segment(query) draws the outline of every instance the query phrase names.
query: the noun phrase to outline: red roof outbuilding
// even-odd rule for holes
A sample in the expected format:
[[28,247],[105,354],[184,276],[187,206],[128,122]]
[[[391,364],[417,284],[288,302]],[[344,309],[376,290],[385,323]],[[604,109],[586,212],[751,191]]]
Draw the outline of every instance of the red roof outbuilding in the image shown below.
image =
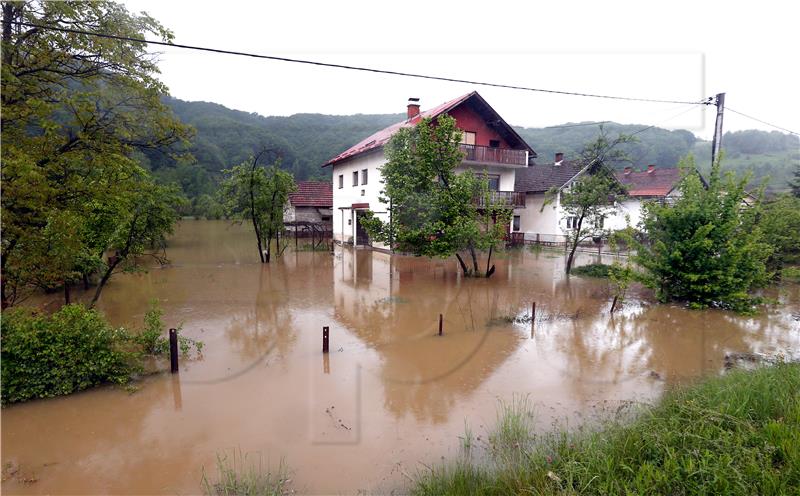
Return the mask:
[[292,206],[299,207],[313,207],[332,208],[333,202],[332,184],[328,182],[312,181],[305,181],[297,183],[297,190],[289,194],[289,200]]

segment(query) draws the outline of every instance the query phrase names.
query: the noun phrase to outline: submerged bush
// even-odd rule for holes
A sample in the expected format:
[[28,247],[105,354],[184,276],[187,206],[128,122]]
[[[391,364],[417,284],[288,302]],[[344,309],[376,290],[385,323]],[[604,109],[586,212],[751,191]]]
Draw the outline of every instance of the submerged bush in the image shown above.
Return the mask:
[[[488,449],[484,458],[474,455],[420,474],[412,490],[412,494],[667,494],[702,495],[800,494],[800,364],[780,364],[751,371],[739,371],[670,393],[656,406],[646,408],[630,423],[615,421],[596,431],[584,432],[556,431],[537,436],[532,430],[507,429],[508,422],[501,421],[495,431],[506,438],[502,444],[525,450],[522,456],[510,457],[502,450]],[[513,425],[518,425],[519,411],[511,411]],[[506,436],[515,431],[519,439],[511,442]]]
[[572,269],[571,273],[575,275],[599,278],[609,278],[614,267],[606,264],[597,263],[587,265],[579,266]]
[[127,382],[132,371],[133,355],[124,347],[127,340],[124,330],[112,328],[97,311],[87,309],[81,305],[74,304],[65,306],[51,316],[41,315],[28,309],[18,308],[3,311],[0,342],[2,347],[2,404],[7,404],[35,398],[44,398],[67,394],[108,382],[121,384]]

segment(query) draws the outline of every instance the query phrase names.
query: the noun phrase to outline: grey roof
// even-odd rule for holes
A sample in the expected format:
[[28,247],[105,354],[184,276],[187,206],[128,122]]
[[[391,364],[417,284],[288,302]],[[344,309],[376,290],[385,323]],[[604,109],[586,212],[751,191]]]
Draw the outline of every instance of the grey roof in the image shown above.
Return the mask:
[[563,160],[559,165],[552,164],[536,165],[521,169],[516,169],[515,174],[515,182],[514,191],[530,193],[537,192],[544,192],[553,187],[560,188],[581,171],[583,167],[580,163]]

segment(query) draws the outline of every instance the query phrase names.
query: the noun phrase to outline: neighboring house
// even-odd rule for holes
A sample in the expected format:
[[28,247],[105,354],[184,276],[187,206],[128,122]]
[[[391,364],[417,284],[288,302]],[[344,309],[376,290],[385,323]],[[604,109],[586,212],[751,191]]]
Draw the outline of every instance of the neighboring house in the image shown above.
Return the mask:
[[[372,210],[382,221],[390,221],[389,207],[378,199],[382,188],[380,167],[386,162],[383,148],[400,128],[416,126],[423,118],[435,118],[447,114],[454,118],[463,135],[461,147],[465,154],[464,160],[455,172],[470,170],[489,175],[490,189],[495,190],[495,198],[515,206],[524,207],[524,195],[514,193],[515,170],[525,168],[536,156],[534,151],[499,115],[477,92],[472,92],[421,113],[418,99],[409,99],[406,119],[368,137],[325,163],[323,167],[331,166],[333,183],[333,240],[358,246],[373,246],[365,230],[360,226],[359,218],[368,210]],[[374,248],[387,249],[385,245],[375,243]]]
[[[560,203],[562,190],[569,187],[583,172],[584,167],[580,163],[565,160],[562,153],[556,153],[554,162],[547,164],[538,164],[516,171],[514,191],[525,196],[525,209],[515,209],[512,231],[524,233],[524,240],[546,243],[564,242],[567,230],[572,228],[573,219],[565,217]],[[553,195],[546,194],[551,190],[555,191]],[[550,201],[545,205],[546,200]]]
[[[515,191],[526,194],[526,208],[515,210],[514,230],[523,233],[525,240],[530,242],[551,243],[563,243],[569,230],[575,229],[576,219],[566,215],[561,205],[561,192],[568,188],[585,173],[585,169],[581,164],[564,160],[562,153],[557,153],[553,163],[544,165],[536,165],[516,171]],[[615,178],[626,187],[628,193],[626,198],[616,203],[603,220],[603,230],[617,230],[625,228],[628,220],[634,228],[641,219],[643,202],[653,200],[667,202],[681,194],[678,189],[682,176],[680,169],[674,168],[657,169],[654,165],[649,165],[645,171],[635,171],[630,167],[626,167],[624,171],[615,171]],[[550,195],[546,194],[550,190],[554,192]],[[544,206],[545,199],[550,201]]]
[[284,213],[284,222],[288,224],[298,223],[327,224],[328,226],[326,230],[330,231],[330,224],[332,220],[332,210],[333,202],[332,185],[328,182],[305,181],[297,183],[297,190],[289,194],[289,201]]
[[647,170],[635,171],[629,166],[622,171],[615,172],[615,178],[627,188],[628,198],[618,203],[616,211],[606,219],[604,227],[611,230],[618,230],[626,227],[626,215],[632,227],[637,226],[642,217],[642,206],[644,202],[654,200],[668,202],[672,199],[677,198],[680,194],[678,187],[682,178],[682,171],[677,168],[658,168],[654,165],[648,165]]

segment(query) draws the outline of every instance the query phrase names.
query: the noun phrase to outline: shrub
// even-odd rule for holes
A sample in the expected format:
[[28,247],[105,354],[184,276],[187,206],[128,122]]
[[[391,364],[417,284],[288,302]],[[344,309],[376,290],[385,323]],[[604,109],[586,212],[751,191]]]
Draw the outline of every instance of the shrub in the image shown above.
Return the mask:
[[599,278],[608,278],[610,277],[613,266],[599,263],[595,264],[592,264],[575,267],[571,272],[575,275]]
[[67,394],[104,383],[126,383],[135,367],[132,353],[126,351],[127,340],[124,330],[112,328],[96,311],[87,309],[81,305],[74,304],[65,306],[51,316],[45,316],[27,309],[19,308],[3,311],[0,341],[2,348],[2,404],[7,404],[37,398],[44,398]]

